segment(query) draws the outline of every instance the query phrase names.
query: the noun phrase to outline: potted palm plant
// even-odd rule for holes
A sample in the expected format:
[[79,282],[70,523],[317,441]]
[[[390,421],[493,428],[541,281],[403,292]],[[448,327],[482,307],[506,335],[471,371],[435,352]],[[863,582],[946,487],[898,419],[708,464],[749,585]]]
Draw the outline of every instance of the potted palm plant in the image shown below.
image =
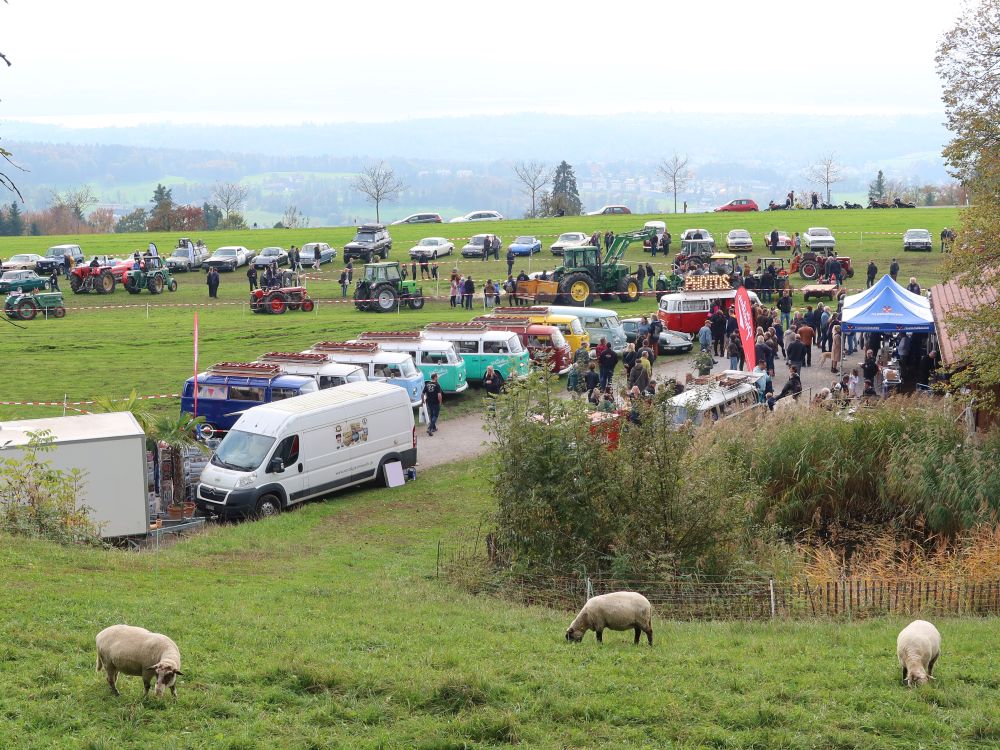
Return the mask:
[[161,496],[168,501],[167,512],[168,518],[186,518],[194,515],[195,503],[186,500],[183,463],[183,449],[189,447],[197,447],[203,450],[208,450],[195,437],[198,424],[204,421],[203,417],[194,418],[184,412],[173,416],[163,416],[152,422],[151,435],[166,455],[164,463],[169,466],[169,476],[161,477]]
[[694,364],[699,376],[705,376],[710,374],[714,361],[713,357],[709,351],[701,351],[694,357]]

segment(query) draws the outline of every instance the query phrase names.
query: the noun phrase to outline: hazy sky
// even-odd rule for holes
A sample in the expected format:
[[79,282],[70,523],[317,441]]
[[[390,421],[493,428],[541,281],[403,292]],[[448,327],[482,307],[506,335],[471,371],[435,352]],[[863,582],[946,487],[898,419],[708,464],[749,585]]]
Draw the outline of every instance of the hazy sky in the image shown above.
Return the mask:
[[256,124],[319,121],[404,119],[408,117],[530,111],[601,113],[651,111],[890,113],[943,111],[932,57],[940,35],[952,26],[960,8],[957,0],[915,3],[910,0],[850,0],[627,2],[395,2],[174,0],[157,4],[140,0],[11,0],[0,8],[0,49],[15,65],[0,67],[0,118],[35,119],[70,125],[103,125],[155,121]]

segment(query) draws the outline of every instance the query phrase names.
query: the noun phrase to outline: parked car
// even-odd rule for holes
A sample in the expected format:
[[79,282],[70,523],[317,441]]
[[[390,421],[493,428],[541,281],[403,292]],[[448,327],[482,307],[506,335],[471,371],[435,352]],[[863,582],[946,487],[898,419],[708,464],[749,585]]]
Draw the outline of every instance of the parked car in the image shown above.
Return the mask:
[[[310,266],[314,261],[316,247],[320,249],[320,261],[321,265],[332,261],[336,256],[337,251],[327,243],[323,242],[311,242],[303,245],[300,251],[300,263],[304,266]],[[349,258],[345,255],[345,261]]]
[[376,257],[387,259],[392,246],[392,240],[386,227],[382,224],[370,223],[358,226],[355,238],[344,246],[343,257],[345,261],[354,258],[360,258],[366,263],[370,263]]
[[440,214],[434,213],[416,213],[392,222],[392,225],[414,224],[429,223],[442,223],[442,218]]
[[0,269],[5,270],[35,270],[38,262],[43,256],[32,253],[25,254],[17,254],[12,256],[6,261],[0,264]]
[[[654,220],[645,222],[643,229],[653,229],[655,232],[658,245],[662,250],[661,242],[666,232],[666,223],[658,220]],[[651,247],[650,240],[643,240],[643,252],[651,252]]]
[[209,257],[208,249],[202,241],[193,242],[188,238],[180,238],[177,245],[170,255],[166,258],[165,263],[170,272],[186,271],[185,272],[200,268]]
[[553,255],[562,256],[565,248],[583,246],[589,244],[590,235],[582,232],[568,232],[560,235],[554,243],[550,246],[550,250]]
[[212,255],[204,264],[207,268],[215,268],[219,270],[235,271],[240,266],[248,264],[248,252],[246,248],[242,246],[224,246],[217,249]]
[[[462,248],[461,255],[464,257],[471,257],[482,258],[484,253],[484,245],[487,238],[491,238],[495,235],[485,234],[480,234],[471,237],[468,243]],[[501,249],[503,247],[501,238]]]
[[409,250],[409,257],[412,259],[428,258],[432,260],[445,255],[451,255],[454,251],[454,244],[445,238],[441,237],[430,237],[423,239],[415,246]]
[[[692,350],[693,344],[693,338],[691,334],[663,329],[659,336],[659,353],[667,353],[688,352]],[[627,340],[632,343],[636,343],[638,336],[638,330],[641,323],[641,317],[626,318],[621,321]],[[655,317],[651,314],[648,318]]]
[[726,204],[715,209],[716,212],[755,212],[760,209],[754,200],[750,199],[735,199]]
[[905,232],[903,239],[903,247],[904,251],[925,251],[930,252],[933,248],[933,241],[930,232],[925,229],[910,229]]
[[770,232],[766,232],[764,235],[764,247],[772,250],[779,249],[791,249],[794,245],[793,239],[788,232],[782,230],[778,230],[778,248],[772,248],[770,242],[771,244]]
[[692,228],[684,231],[681,236],[680,247],[681,253],[692,255],[696,254],[701,255],[710,254],[715,248],[716,244],[713,236],[708,230],[699,228]]
[[280,247],[270,246],[262,249],[258,255],[253,259],[253,263],[256,267],[261,268],[266,267],[276,262],[278,266],[286,265],[289,261],[288,252]]
[[475,221],[500,221],[504,218],[499,212],[488,210],[472,211],[464,216],[452,218],[449,223],[455,223]]
[[750,232],[744,229],[733,229],[728,232],[726,241],[728,250],[753,250],[753,241]]
[[814,251],[819,250],[831,250],[835,248],[836,244],[836,240],[832,233],[828,228],[820,227],[810,227],[803,236],[803,244]]
[[5,271],[0,278],[0,293],[5,294],[19,290],[26,292],[33,290],[44,290],[48,288],[48,277],[41,277],[32,270],[22,269],[18,270]]
[[633,213],[628,207],[621,205],[607,205],[595,211],[588,212],[587,215],[595,216],[598,215],[624,215]]
[[541,251],[542,242],[534,236],[519,236],[508,246],[515,256],[528,256]]
[[70,255],[74,266],[84,263],[84,256],[79,245],[69,244],[49,247],[44,256],[36,263],[35,270],[41,276],[49,276],[54,269],[62,274],[65,270],[65,256]]

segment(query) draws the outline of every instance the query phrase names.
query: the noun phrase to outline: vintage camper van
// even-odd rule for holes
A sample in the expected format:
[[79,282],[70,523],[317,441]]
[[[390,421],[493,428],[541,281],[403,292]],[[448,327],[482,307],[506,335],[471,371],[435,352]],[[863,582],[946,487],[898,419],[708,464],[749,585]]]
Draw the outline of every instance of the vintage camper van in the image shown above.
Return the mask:
[[326,341],[315,344],[307,353],[322,353],[334,362],[359,366],[365,373],[369,380],[381,380],[402,388],[408,392],[412,406],[417,407],[421,404],[424,385],[424,378],[409,355],[403,353],[382,351],[377,342],[334,342]]
[[399,352],[409,354],[420,370],[425,381],[429,381],[433,374],[438,374],[438,383],[445,393],[460,393],[468,388],[466,365],[451,342],[424,338],[420,331],[390,331],[388,332],[365,332],[359,335],[357,341],[366,342],[377,342],[383,351]]
[[530,356],[517,335],[508,331],[495,330],[480,322],[463,323],[459,322],[430,323],[423,329],[423,336],[428,339],[452,342],[465,363],[467,378],[471,381],[481,381],[488,366],[492,366],[506,379],[527,375],[530,370]]

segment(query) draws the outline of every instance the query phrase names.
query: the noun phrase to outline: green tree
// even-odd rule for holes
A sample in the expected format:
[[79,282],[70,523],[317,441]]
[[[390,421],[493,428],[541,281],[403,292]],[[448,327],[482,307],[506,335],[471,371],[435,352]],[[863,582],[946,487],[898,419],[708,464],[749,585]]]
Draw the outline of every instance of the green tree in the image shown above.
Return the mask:
[[230,211],[230,213],[219,223],[218,228],[222,230],[243,230],[248,228],[244,217],[239,211]]
[[868,193],[869,201],[877,201],[881,202],[885,199],[886,191],[886,182],[883,171],[879,170],[875,179],[869,184]]
[[[936,66],[943,83],[947,125],[953,136],[943,153],[952,173],[969,192],[970,206],[962,211],[960,234],[947,261],[947,269],[963,283],[974,285],[991,285],[1000,292],[1000,277],[994,272],[1000,262],[1000,138],[1000,46],[997,42],[1000,25],[1000,0],[981,0],[965,5],[954,27],[945,34],[937,50]],[[983,306],[973,311],[955,314],[952,323],[968,340],[961,353],[966,365],[952,376],[951,385],[958,392],[967,387],[981,407],[997,409],[998,403],[995,395],[1000,387],[1000,338],[995,334],[1000,327],[1000,307]]]
[[138,207],[131,212],[119,218],[115,225],[114,231],[117,233],[129,233],[142,232],[146,231],[148,218],[148,214],[144,208]]
[[19,207],[16,202],[12,202],[9,207],[7,213],[7,234],[13,236],[20,236],[24,234],[25,230],[25,223]]
[[172,190],[158,183],[151,201],[153,207],[147,221],[147,230],[152,231],[170,231],[174,226],[173,215],[175,206],[172,196]]
[[218,229],[223,217],[222,211],[215,205],[204,201],[202,208],[206,229],[210,231]]
[[9,231],[8,216],[7,210],[1,207],[0,208],[0,236],[10,236],[11,232]]
[[559,163],[553,174],[551,194],[548,195],[548,215],[557,215],[561,212],[566,215],[580,215],[582,211],[582,205],[579,195],[575,174],[571,165],[564,160]]

